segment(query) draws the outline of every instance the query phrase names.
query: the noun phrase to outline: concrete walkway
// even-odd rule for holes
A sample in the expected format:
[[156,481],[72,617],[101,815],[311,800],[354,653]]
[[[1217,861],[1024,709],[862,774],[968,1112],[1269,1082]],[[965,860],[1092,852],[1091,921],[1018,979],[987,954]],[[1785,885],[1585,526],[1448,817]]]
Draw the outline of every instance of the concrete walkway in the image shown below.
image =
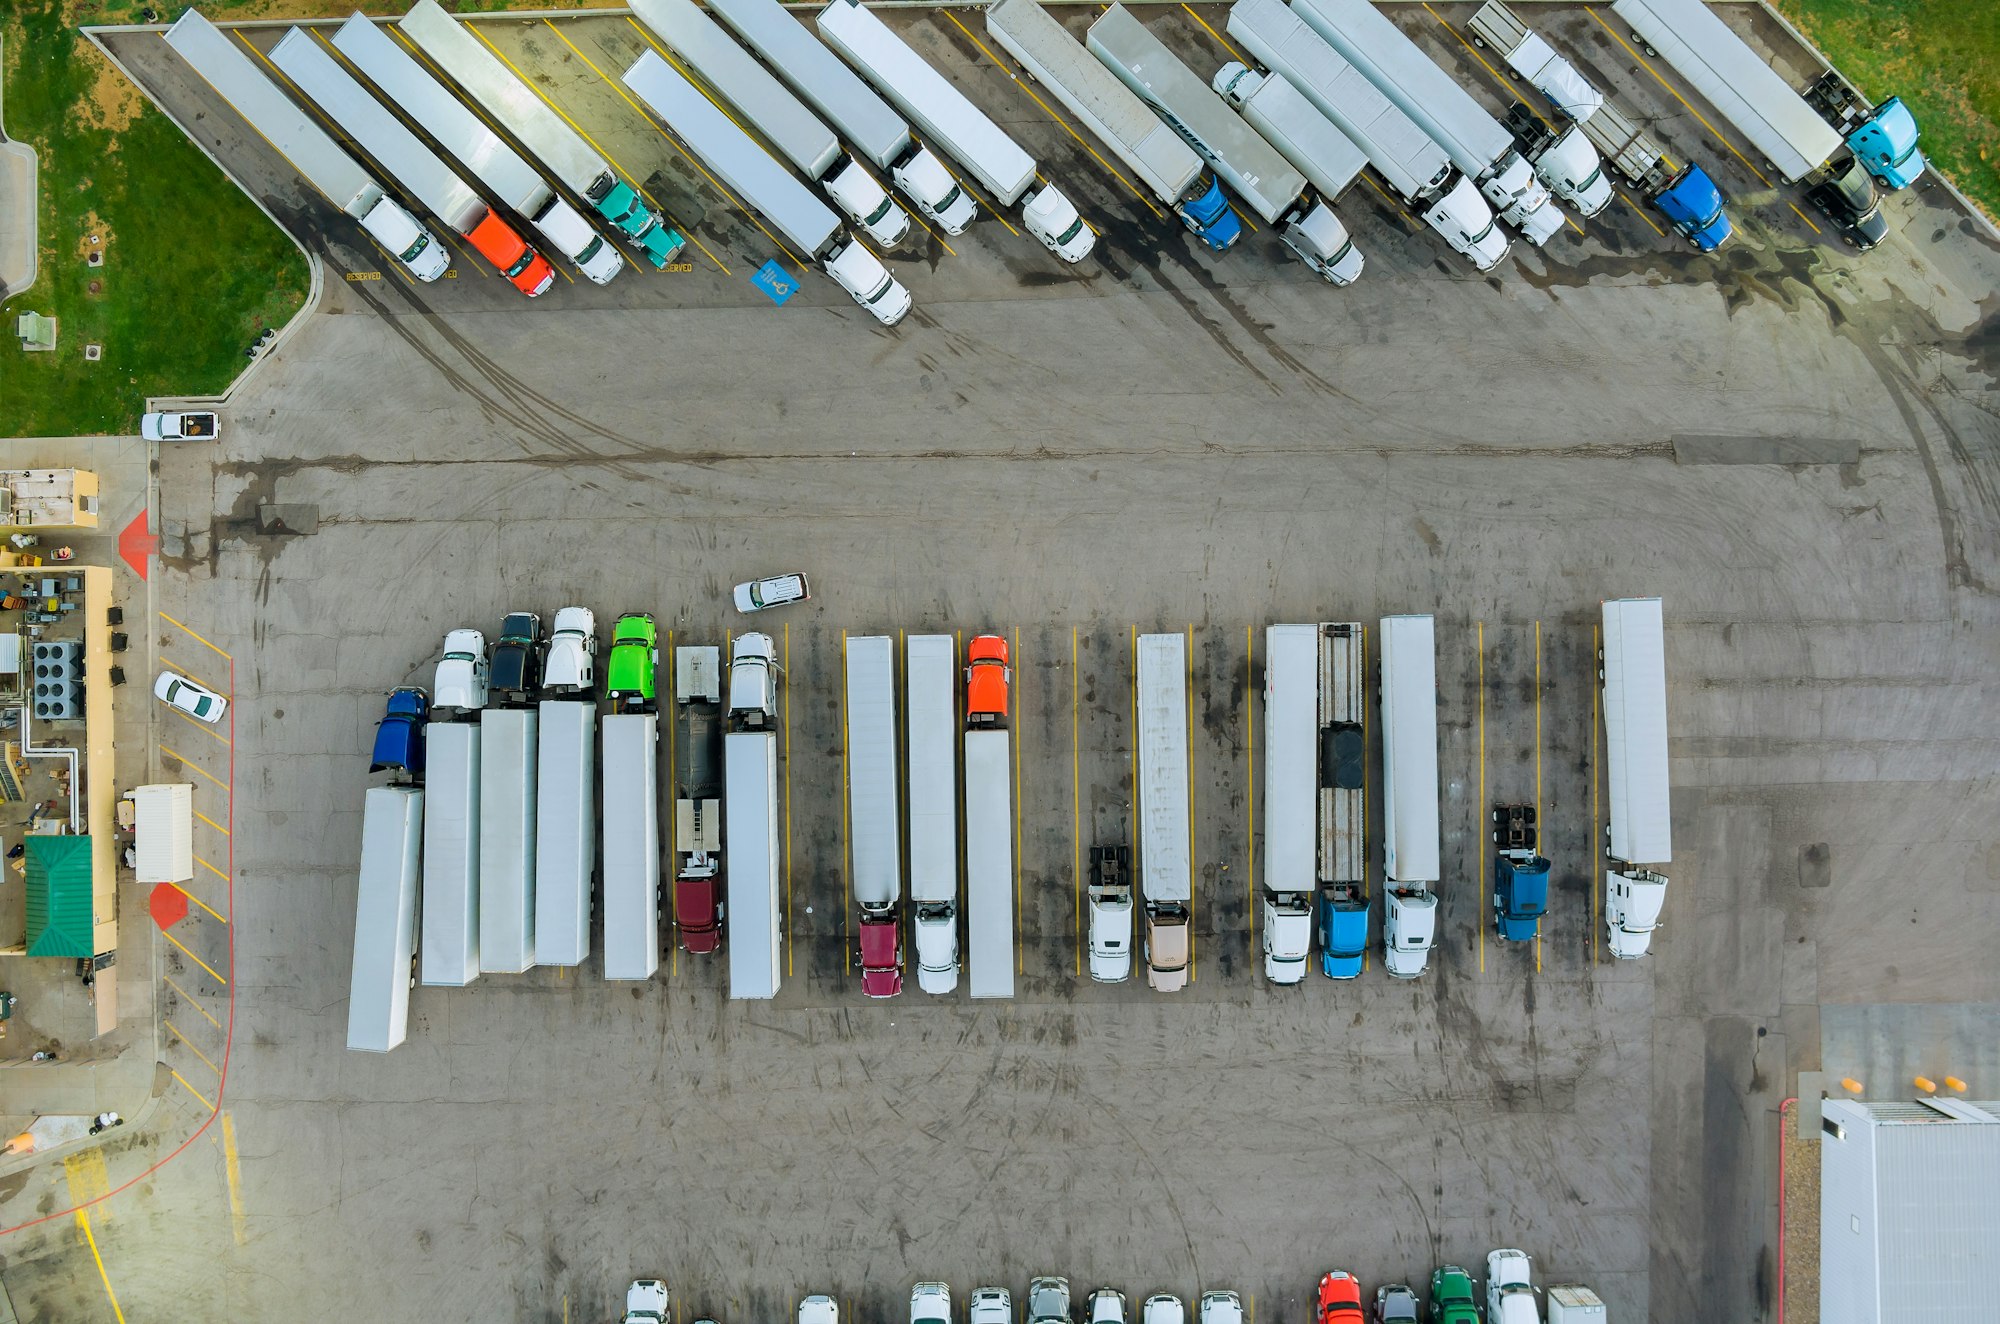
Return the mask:
[[37,274],[37,159],[33,151],[22,144],[7,140],[4,128],[4,115],[0,115],[0,302],[28,289]]

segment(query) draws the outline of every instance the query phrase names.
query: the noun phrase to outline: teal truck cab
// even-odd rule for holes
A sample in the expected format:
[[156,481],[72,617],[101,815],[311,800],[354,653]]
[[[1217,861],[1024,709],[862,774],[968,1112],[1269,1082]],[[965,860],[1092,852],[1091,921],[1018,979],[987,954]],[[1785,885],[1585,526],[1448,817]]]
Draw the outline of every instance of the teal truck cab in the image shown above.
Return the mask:
[[1532,941],[1537,937],[1539,921],[1547,909],[1550,862],[1536,852],[1536,809],[1526,805],[1499,805],[1493,809],[1493,838],[1495,847],[1492,902],[1496,935],[1503,941]]

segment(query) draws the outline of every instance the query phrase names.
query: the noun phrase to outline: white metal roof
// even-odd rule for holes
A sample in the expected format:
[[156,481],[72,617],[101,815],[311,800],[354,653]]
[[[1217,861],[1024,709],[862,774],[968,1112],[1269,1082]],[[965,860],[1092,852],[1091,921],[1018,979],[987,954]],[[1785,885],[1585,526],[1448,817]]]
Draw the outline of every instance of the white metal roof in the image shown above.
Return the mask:
[[1439,881],[1439,801],[1434,620],[1430,615],[1387,616],[1381,620],[1381,697],[1385,799],[1385,871],[1391,880],[1407,882]]
[[775,997],[780,985],[781,916],[778,907],[779,851],[777,829],[775,732],[733,732],[725,736],[725,868],[727,876],[727,907],[728,995],[734,999],[766,999]]
[[1005,730],[975,730],[964,733],[967,886],[967,957],[969,993],[976,998],[1012,998],[1014,990],[1014,901],[1012,788],[1010,782],[1010,735]]
[[1286,624],[1267,627],[1264,698],[1265,740],[1263,882],[1273,892],[1310,892],[1316,882],[1319,628],[1316,624]]
[[846,642],[846,681],[849,813],[853,896],[862,905],[883,905],[897,900],[901,890],[901,855],[894,662],[895,640],[888,636],[851,636]]
[[1611,856],[1631,864],[1662,864],[1671,861],[1671,825],[1662,602],[1659,598],[1609,600],[1602,604],[1603,689]]
[[906,654],[910,895],[916,901],[956,900],[959,873],[958,842],[956,651],[952,635],[909,635]]
[[601,909],[605,978],[626,980],[649,979],[659,964],[659,918],[660,851],[658,779],[658,716],[652,713],[607,715],[602,721],[602,848],[603,901]]
[[1187,704],[1188,668],[1185,637],[1180,634],[1149,634],[1138,637],[1137,652],[1139,861],[1142,896],[1153,902],[1189,901],[1192,886],[1189,817],[1188,709]]

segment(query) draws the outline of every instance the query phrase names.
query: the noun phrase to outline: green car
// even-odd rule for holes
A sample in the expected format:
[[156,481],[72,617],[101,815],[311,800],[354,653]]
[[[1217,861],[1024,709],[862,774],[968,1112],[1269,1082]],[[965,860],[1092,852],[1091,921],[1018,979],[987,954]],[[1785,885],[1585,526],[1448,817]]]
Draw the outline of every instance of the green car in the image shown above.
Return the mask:
[[1454,1265],[1446,1265],[1433,1272],[1430,1288],[1430,1324],[1480,1324],[1471,1279],[1465,1268]]
[[648,704],[654,702],[658,634],[654,619],[645,613],[628,613],[619,618],[614,628],[606,674],[606,694],[616,702],[636,701]]

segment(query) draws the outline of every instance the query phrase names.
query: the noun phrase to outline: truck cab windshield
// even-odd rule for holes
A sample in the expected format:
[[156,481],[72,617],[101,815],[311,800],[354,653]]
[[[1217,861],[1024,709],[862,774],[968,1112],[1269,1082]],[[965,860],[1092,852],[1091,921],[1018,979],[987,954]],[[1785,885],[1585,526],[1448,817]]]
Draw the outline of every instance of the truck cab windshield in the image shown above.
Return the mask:
[[893,200],[885,194],[880,206],[863,220],[864,225],[875,225],[888,215],[894,205]]
[[414,243],[399,256],[406,263],[410,263],[430,245],[430,236],[426,233],[420,232]]
[[1079,214],[1077,220],[1057,238],[1057,244],[1066,244],[1076,237],[1084,228],[1085,223]]

